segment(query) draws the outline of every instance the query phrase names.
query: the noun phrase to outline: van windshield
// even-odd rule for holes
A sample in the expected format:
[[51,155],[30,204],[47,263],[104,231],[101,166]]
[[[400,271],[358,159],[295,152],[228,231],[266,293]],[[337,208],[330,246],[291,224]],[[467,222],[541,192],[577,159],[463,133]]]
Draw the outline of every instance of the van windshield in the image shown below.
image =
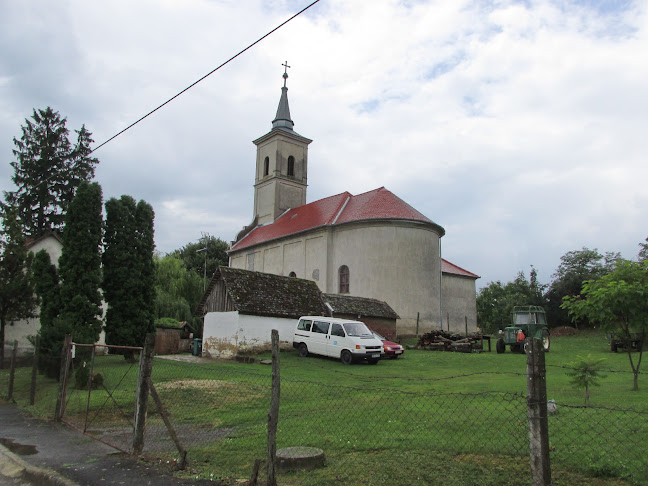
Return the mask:
[[345,323],[344,326],[347,336],[360,337],[369,337],[373,336],[371,332],[364,323]]

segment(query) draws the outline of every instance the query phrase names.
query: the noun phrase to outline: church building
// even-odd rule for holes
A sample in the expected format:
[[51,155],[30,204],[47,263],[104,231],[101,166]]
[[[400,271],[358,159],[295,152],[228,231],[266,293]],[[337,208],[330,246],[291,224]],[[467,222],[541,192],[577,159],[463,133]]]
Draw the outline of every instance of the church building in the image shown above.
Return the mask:
[[441,239],[445,234],[444,228],[421,213],[384,187],[356,195],[345,191],[307,204],[308,146],[313,141],[294,131],[288,103],[287,73],[283,73],[284,82],[277,112],[270,131],[253,142],[257,146],[254,194],[253,222],[238,234],[229,251],[230,267],[285,276],[291,276],[314,281],[323,293],[371,298],[386,302],[400,317],[397,326],[398,335],[421,333],[434,329],[444,329],[462,333],[476,331],[476,275],[443,259],[441,253]]

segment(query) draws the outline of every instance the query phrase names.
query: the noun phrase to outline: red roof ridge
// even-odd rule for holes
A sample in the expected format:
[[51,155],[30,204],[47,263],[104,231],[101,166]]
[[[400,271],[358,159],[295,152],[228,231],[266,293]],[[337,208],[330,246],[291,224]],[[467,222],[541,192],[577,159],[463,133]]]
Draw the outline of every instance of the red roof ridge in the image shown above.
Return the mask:
[[443,229],[386,188],[381,187],[356,195],[346,191],[293,208],[288,209],[272,222],[257,226],[230,247],[230,251],[236,251],[265,242],[311,230],[328,226],[371,220],[382,220],[389,219],[393,220],[416,221],[426,224],[433,224],[439,232],[440,238],[444,233]]

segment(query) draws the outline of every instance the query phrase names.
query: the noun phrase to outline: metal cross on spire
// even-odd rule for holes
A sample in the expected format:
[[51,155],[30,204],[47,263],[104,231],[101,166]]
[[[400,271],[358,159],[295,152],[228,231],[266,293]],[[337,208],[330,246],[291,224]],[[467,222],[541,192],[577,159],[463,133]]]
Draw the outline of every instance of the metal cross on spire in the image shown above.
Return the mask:
[[285,67],[285,71],[283,75],[284,81],[284,87],[286,87],[286,81],[288,77],[287,70],[287,69],[291,67],[292,66],[287,65],[287,61],[281,65]]

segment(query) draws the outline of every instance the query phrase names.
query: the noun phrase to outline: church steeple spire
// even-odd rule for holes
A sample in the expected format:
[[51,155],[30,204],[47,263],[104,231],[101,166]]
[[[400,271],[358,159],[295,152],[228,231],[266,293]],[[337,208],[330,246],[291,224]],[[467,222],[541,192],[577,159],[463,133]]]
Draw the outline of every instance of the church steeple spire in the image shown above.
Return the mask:
[[282,128],[290,130],[293,130],[294,123],[291,118],[290,113],[287,94],[288,89],[286,83],[288,77],[287,70],[290,66],[288,66],[287,61],[281,65],[285,67],[285,71],[283,75],[284,81],[284,85],[282,88],[282,92],[277,111],[275,118],[272,122],[272,128]]
[[287,70],[290,66],[286,63],[282,64],[285,68],[283,75],[284,84],[276,116],[272,123],[272,130],[253,142],[257,147],[254,206],[254,217],[257,224],[266,224],[274,221],[289,208],[295,208],[306,203],[308,152],[308,145],[313,141],[293,131],[294,124],[291,118],[288,103],[286,82],[288,77]]

